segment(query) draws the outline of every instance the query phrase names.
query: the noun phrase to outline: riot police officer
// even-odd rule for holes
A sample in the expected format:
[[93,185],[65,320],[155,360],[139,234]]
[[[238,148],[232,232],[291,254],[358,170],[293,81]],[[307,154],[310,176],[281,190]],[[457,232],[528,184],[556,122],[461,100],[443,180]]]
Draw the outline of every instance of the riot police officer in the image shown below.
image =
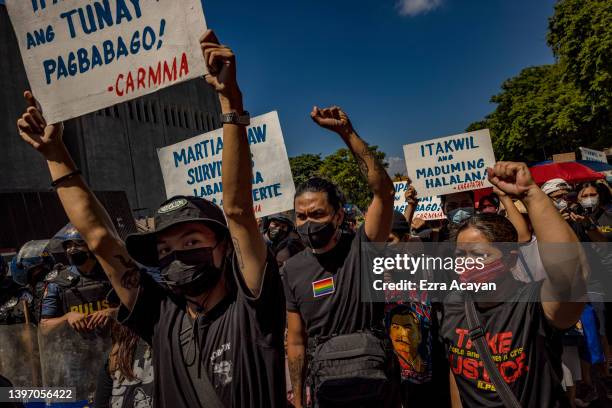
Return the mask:
[[11,278],[4,277],[0,283],[0,324],[15,324],[30,323],[37,324],[40,318],[41,302],[45,286],[44,281],[53,268],[55,262],[48,250],[48,240],[27,241],[13,259],[10,266]]
[[112,288],[102,268],[78,232],[71,224],[68,224],[55,235],[54,240],[60,240],[62,247],[69,262],[69,266],[57,265],[55,275],[50,279],[43,302],[42,310],[41,325],[48,329],[67,323],[77,332],[83,333],[105,328],[116,311],[116,305],[111,305],[107,299],[108,294]]

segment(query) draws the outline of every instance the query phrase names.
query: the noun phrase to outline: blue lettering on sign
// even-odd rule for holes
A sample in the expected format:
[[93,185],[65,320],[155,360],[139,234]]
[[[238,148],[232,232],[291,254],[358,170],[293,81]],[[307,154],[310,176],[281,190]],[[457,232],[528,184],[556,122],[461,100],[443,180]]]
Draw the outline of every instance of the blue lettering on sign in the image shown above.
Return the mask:
[[[95,1],[93,5],[89,4],[82,7],[67,11],[61,14],[60,17],[65,20],[67,25],[69,34],[74,39],[77,35],[77,23],[83,33],[88,35],[108,27],[121,24],[124,20],[129,22],[136,18],[140,18],[142,14],[139,0],[129,0],[132,6],[132,11],[125,0],[116,0],[114,10],[108,0]],[[78,18],[74,17],[78,14]]]
[[421,157],[437,155],[448,155],[452,153],[467,150],[475,149],[479,148],[474,139],[474,135],[460,138],[447,140],[443,142],[437,142],[427,143],[420,146]]
[[266,141],[266,130],[267,126],[264,124],[263,126],[259,126],[250,128],[248,130],[248,138],[249,144],[255,144],[262,143]]

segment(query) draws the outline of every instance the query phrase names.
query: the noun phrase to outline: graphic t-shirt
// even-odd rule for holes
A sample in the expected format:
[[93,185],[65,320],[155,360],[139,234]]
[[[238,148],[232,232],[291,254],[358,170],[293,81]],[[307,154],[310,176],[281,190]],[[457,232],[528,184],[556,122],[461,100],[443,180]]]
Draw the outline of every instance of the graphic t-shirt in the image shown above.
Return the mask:
[[120,308],[119,319],[153,347],[155,380],[154,402],[156,406],[179,408],[198,408],[200,404],[195,387],[201,387],[202,377],[193,379],[189,367],[196,364],[196,370],[207,375],[218,396],[225,407],[284,407],[286,403],[284,369],[284,334],[286,318],[282,285],[275,260],[269,253],[267,261],[262,290],[258,297],[252,296],[234,259],[233,275],[237,288],[222,301],[191,324],[185,324],[186,300],[173,295],[146,275],[141,275],[141,290],[131,314],[124,306]]
[[99,377],[96,391],[95,408],[153,408],[154,372],[152,362],[152,357],[150,347],[140,340],[134,353],[133,373],[135,378],[131,380],[126,378],[121,379],[118,372],[111,376],[108,365],[108,357]]
[[[540,290],[542,282],[535,282],[520,286],[510,301],[485,310],[478,310],[480,321],[483,327],[493,360],[497,363],[502,376],[523,407],[552,407],[565,406],[567,402],[561,384],[562,374],[561,361],[562,347],[561,338],[562,332],[553,328],[546,319],[540,301]],[[482,361],[468,335],[469,330],[462,295],[457,292],[452,292],[445,301],[445,313],[441,328],[441,335],[445,344],[451,369],[454,375],[463,405],[467,407],[504,407],[489,378]]]

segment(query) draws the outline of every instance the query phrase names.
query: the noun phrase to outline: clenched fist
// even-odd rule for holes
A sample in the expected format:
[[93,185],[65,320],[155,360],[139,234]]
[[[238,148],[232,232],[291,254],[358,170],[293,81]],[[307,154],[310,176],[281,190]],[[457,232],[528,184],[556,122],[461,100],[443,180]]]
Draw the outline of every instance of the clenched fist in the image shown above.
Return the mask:
[[341,108],[334,106],[329,108],[321,109],[315,106],[311,113],[311,117],[315,123],[322,127],[340,134],[342,135],[346,135],[352,132],[353,128],[348,116]]

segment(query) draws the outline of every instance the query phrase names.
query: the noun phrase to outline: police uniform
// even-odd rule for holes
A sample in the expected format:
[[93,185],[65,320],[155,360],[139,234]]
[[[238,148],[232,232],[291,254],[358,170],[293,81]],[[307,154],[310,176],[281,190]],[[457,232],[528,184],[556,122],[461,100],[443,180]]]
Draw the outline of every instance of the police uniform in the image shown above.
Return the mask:
[[46,319],[60,317],[71,312],[76,312],[87,315],[90,315],[102,310],[108,309],[115,306],[109,303],[107,296],[112,288],[110,283],[98,264],[92,274],[85,275],[78,272],[77,268],[73,267],[63,267],[58,269],[54,275],[48,280],[49,284],[46,289],[42,307],[42,318]]

